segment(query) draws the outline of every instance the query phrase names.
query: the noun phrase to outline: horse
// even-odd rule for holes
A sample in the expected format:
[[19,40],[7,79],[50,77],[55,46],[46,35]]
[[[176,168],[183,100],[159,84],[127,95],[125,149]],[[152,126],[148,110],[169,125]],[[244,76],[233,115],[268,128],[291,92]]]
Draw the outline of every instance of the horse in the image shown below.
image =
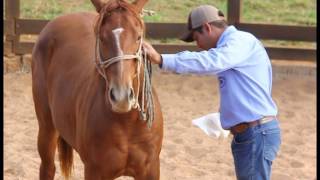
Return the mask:
[[121,176],[130,176],[137,180],[158,180],[160,176],[160,156],[163,134],[163,119],[160,104],[156,92],[151,83],[151,65],[146,59],[146,54],[142,47],[143,40],[145,33],[145,25],[140,15],[147,0],[136,0],[130,3],[124,0],[110,0],[106,2],[99,0],[90,0],[97,12],[86,12],[72,13],[60,16],[49,22],[43,29],[38,37],[32,53],[32,91],[35,110],[39,128],[37,140],[38,151],[41,161],[39,172],[40,180],[54,179],[56,169],[54,162],[55,153],[58,148],[61,171],[65,178],[69,178],[72,174],[73,162],[73,149],[78,153],[84,166],[84,179],[89,180],[105,180],[114,179]]

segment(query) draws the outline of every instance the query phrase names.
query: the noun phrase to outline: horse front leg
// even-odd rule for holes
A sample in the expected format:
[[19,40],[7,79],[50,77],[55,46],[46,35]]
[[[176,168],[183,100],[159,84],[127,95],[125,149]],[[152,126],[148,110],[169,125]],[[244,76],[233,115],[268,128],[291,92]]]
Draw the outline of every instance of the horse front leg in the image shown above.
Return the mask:
[[135,180],[159,180],[160,178],[160,161],[158,156],[156,159],[151,162],[150,161],[149,167],[141,170],[141,172],[144,172],[139,174],[135,177]]
[[85,165],[84,169],[85,173],[84,178],[85,176],[85,180],[102,180],[102,177],[100,172],[97,167],[90,165]]

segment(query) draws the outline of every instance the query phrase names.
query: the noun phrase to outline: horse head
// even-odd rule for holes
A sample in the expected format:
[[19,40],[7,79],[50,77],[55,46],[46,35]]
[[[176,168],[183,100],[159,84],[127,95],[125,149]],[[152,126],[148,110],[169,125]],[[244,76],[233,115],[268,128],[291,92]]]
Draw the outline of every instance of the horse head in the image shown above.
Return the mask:
[[132,3],[129,3],[124,0],[111,0],[105,3],[100,0],[91,0],[99,15],[95,28],[96,38],[96,60],[99,73],[103,76],[106,81],[106,94],[105,92],[106,101],[110,102],[113,111],[119,113],[126,113],[139,106],[138,101],[139,92],[142,70],[143,72],[142,53],[142,39],[144,35],[144,24],[140,17],[140,14],[144,5],[148,1],[144,0],[137,0]]

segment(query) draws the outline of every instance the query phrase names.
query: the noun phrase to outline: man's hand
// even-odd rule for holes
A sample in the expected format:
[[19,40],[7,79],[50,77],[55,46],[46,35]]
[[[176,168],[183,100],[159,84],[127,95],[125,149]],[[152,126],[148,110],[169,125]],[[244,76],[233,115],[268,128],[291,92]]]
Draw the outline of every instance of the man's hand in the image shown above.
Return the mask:
[[152,62],[152,63],[161,65],[162,63],[162,58],[160,54],[152,47],[152,45],[147,42],[144,41],[142,45],[144,50],[146,51],[148,59]]

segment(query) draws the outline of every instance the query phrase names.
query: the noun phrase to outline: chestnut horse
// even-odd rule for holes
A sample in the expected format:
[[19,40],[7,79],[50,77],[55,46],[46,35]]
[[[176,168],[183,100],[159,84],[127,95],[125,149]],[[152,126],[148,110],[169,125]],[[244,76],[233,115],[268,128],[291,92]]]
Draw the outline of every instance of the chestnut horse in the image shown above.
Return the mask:
[[78,153],[84,165],[84,176],[86,180],[103,180],[114,179],[123,175],[133,177],[138,180],[158,180],[160,175],[160,166],[159,157],[161,149],[163,134],[163,120],[160,106],[155,90],[151,87],[150,66],[143,55],[142,45],[144,34],[144,24],[140,17],[141,11],[147,0],[137,0],[132,3],[121,0],[111,0],[107,2],[102,2],[98,0],[91,0],[98,13],[77,13],[61,16],[49,22],[42,31],[33,50],[32,73],[32,88],[35,107],[39,127],[38,138],[38,150],[41,160],[39,176],[41,180],[54,178],[55,172],[54,160],[56,148],[58,149],[61,168],[63,174],[67,179],[71,174],[73,158],[73,149]]

